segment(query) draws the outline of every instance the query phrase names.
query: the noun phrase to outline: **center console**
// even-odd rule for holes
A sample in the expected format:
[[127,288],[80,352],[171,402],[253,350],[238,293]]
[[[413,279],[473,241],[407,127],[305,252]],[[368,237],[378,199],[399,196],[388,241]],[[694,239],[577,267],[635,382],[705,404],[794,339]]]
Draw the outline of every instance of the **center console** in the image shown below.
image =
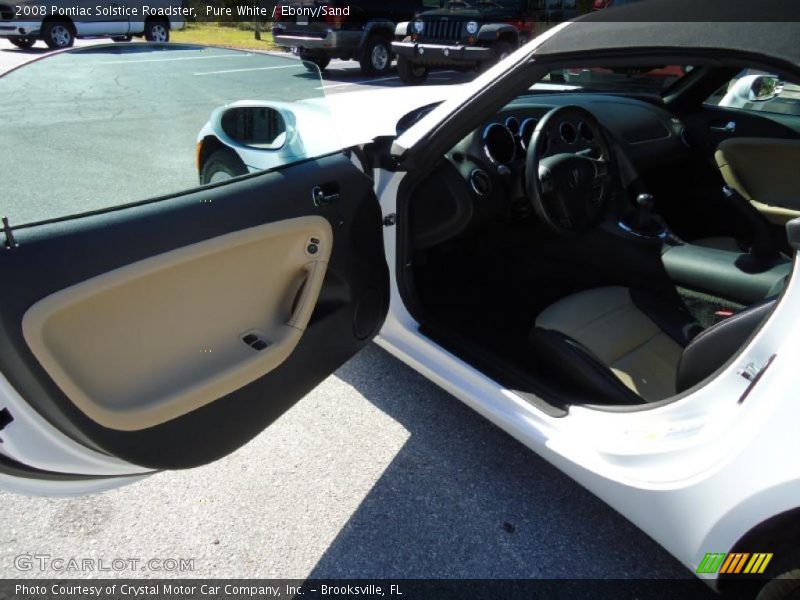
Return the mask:
[[764,259],[748,253],[738,253],[685,243],[667,246],[662,255],[662,261],[668,275],[677,285],[749,305],[779,294],[783,289],[792,267],[791,260],[781,255],[771,259]]
[[636,200],[637,208],[618,223],[618,230],[632,239],[649,241],[662,244],[661,259],[668,276],[678,286],[728,299],[747,305],[755,303],[778,294],[783,290],[792,268],[791,260],[776,250],[772,251],[763,242],[749,252],[737,252],[688,243],[676,236],[654,210],[653,196],[641,193]]

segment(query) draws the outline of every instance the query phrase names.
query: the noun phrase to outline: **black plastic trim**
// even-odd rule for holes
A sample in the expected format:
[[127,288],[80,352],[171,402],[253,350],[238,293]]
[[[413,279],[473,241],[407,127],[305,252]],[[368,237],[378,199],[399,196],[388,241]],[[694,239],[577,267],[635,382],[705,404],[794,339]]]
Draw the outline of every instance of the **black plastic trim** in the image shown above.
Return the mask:
[[[154,469],[186,468],[205,464],[226,455],[251,439],[377,335],[388,308],[388,269],[385,261],[380,210],[371,182],[343,153],[288,166],[278,172],[264,173],[186,195],[97,214],[25,228],[17,233],[19,247],[12,252],[0,252],[0,275],[5,293],[0,308],[0,371],[33,408],[58,429],[80,443],[132,463]],[[328,220],[334,232],[334,244],[325,281],[312,320],[293,354],[272,373],[192,413],[152,428],[133,432],[105,429],[81,413],[47,375],[29,349],[22,334],[21,320],[27,308],[50,294],[100,274],[178,248],[235,231],[305,215],[320,215]],[[311,188],[331,181],[340,184],[340,200],[324,207],[313,206]],[[361,299],[369,296],[374,322],[366,337],[355,336],[355,318]]]

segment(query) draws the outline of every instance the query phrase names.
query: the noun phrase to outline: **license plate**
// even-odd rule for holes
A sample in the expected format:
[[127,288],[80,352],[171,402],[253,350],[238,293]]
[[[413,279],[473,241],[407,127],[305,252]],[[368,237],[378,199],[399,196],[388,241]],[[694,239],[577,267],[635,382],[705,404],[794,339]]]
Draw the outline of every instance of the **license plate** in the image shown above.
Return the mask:
[[298,16],[296,22],[297,25],[307,25],[309,24],[309,20],[307,16]]

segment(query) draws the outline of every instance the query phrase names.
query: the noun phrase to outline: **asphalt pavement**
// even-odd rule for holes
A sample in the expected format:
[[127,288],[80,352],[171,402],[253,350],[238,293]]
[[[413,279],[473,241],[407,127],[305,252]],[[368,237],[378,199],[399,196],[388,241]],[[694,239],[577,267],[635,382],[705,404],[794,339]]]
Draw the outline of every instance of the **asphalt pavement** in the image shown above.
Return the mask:
[[[686,578],[692,575],[636,528],[603,503],[500,430],[373,344],[356,356],[247,446],[214,464],[188,471],[162,473],[128,487],[91,497],[68,499],[27,498],[0,494],[5,519],[0,538],[0,577],[64,575],[54,570],[19,572],[14,561],[19,554],[103,558],[108,566],[114,559],[194,558],[194,570],[180,573],[141,571],[103,573],[139,577],[172,576],[194,577],[371,578]],[[97,576],[90,571],[69,576]]]
[[[691,573],[620,515],[487,421],[373,344],[345,365],[251,443],[217,463],[188,471],[161,473],[129,487],[90,497],[64,499],[19,497],[0,492],[4,515],[0,536],[0,577],[95,576],[265,577],[510,578],[691,578]],[[131,76],[117,81],[130,87],[132,99],[123,117],[101,103],[109,87],[85,85],[66,114],[52,108],[52,86],[34,76],[15,83],[26,101],[4,96],[5,121],[0,130],[0,164],[5,164],[0,201],[10,215],[31,215],[30,198],[46,203],[48,194],[58,195],[58,178],[78,175],[40,171],[38,166],[61,155],[95,156],[100,170],[104,153],[148,153],[162,126],[188,126],[174,110],[179,100],[165,97],[164,106],[144,105],[142,92],[130,83],[149,74],[156,87],[167,63],[129,64]],[[63,572],[52,569],[20,570],[19,555],[38,555],[60,558],[129,559],[192,559],[194,568],[180,572],[157,570]],[[215,91],[196,73],[257,67],[212,58],[172,62],[196,90],[195,106],[204,107],[233,88]],[[86,70],[61,68],[48,71],[66,86],[75,77],[107,81],[119,76],[108,62],[116,59],[100,53]],[[360,77],[334,65],[320,85],[311,86],[299,71],[296,86],[354,90],[386,82],[356,82]],[[30,182],[28,189],[47,188],[41,195],[6,193],[5,180],[18,171]],[[0,68],[23,59],[5,42],[0,42]],[[79,132],[92,132],[102,147],[92,148],[79,141]],[[145,128],[121,136],[117,121],[127,121]],[[99,170],[80,173],[90,189]],[[150,172],[130,173],[146,187]],[[182,154],[169,169],[186,168]],[[44,114],[54,119],[47,124],[35,121]],[[97,101],[87,113],[86,98]],[[143,124],[150,110],[153,126]],[[287,67],[281,76],[296,74]],[[0,79],[1,89],[10,79]]]

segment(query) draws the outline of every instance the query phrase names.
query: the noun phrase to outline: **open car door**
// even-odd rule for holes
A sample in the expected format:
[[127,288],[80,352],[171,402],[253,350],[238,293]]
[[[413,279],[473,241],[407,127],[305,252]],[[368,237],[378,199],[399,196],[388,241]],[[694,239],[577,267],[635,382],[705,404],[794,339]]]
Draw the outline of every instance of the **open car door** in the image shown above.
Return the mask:
[[0,126],[0,162],[10,167],[3,176],[0,212],[6,219],[0,252],[0,487],[19,492],[67,494],[94,491],[119,485],[155,470],[194,467],[223,457],[254,437],[378,334],[387,311],[389,290],[379,206],[370,180],[340,146],[322,95],[319,73],[309,72],[300,61],[254,53],[181,45],[155,46],[137,44],[92,47],[53,55],[0,77],[0,101],[6,114]]

